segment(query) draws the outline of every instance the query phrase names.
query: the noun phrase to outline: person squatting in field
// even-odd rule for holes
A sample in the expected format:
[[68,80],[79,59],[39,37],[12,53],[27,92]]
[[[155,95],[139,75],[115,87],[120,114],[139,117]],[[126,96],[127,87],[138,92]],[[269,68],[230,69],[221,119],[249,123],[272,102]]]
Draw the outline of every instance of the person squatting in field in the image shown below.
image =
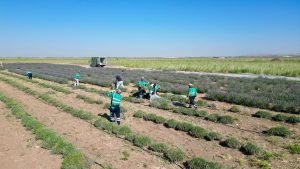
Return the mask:
[[146,89],[148,88],[148,82],[145,81],[143,76],[139,82],[138,80],[138,94],[139,98],[143,98],[144,93],[146,93]]
[[26,74],[28,78],[28,79],[32,79],[32,72],[31,71],[27,71]]
[[157,94],[158,90],[160,86],[159,84],[155,83],[151,83],[149,87],[150,102],[154,101],[155,99],[159,99],[160,98]]
[[124,84],[122,79],[120,75],[116,75],[115,78],[116,78],[116,82],[112,84],[112,89],[120,89],[124,87]]
[[74,87],[75,85],[75,87],[79,85],[79,82],[80,74],[81,73],[77,72],[75,74],[74,80],[75,79]]
[[120,125],[121,121],[120,102],[121,104],[122,99],[121,90],[119,89],[114,90],[116,91],[110,91],[108,94],[109,97],[111,97],[110,115],[110,120],[111,122],[115,122],[115,117],[116,115],[116,120],[118,125]]
[[191,109],[192,105],[196,110],[197,108],[197,106],[195,104],[195,98],[197,94],[197,90],[194,86],[193,88],[193,84],[189,84],[188,87],[189,85],[189,89],[187,95],[187,96],[189,99],[189,106]]

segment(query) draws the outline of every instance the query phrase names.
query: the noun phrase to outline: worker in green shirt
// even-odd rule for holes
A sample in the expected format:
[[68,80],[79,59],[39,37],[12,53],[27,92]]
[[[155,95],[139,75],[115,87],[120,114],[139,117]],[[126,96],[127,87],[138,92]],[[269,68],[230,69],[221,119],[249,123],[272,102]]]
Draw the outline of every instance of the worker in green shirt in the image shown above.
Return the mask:
[[74,80],[75,79],[74,87],[75,85],[75,87],[79,85],[79,82],[80,74],[81,73],[77,72],[75,74]]
[[144,79],[144,78],[143,76],[139,82],[138,80],[138,92],[139,98],[143,98],[144,93],[146,93],[146,89],[148,88],[148,84]]
[[121,90],[119,89],[114,90],[116,91],[110,91],[108,94],[109,97],[111,97],[110,115],[110,118],[111,122],[115,122],[115,117],[116,115],[116,120],[118,125],[120,125],[121,121],[120,115],[121,117],[120,107],[120,103],[122,100]]
[[160,87],[160,85],[156,83],[152,83],[149,87],[149,94],[152,95],[157,95],[158,90]]
[[154,91],[157,96],[158,89],[159,91],[160,85],[156,83],[154,85]]
[[195,98],[197,94],[197,90],[194,86],[193,88],[193,84],[189,84],[188,87],[189,85],[189,89],[187,95],[189,99],[189,106],[191,109],[192,105],[196,110],[197,108],[197,106],[195,104]]
[[27,76],[31,81],[32,77],[32,72],[31,71],[27,71],[26,74]]

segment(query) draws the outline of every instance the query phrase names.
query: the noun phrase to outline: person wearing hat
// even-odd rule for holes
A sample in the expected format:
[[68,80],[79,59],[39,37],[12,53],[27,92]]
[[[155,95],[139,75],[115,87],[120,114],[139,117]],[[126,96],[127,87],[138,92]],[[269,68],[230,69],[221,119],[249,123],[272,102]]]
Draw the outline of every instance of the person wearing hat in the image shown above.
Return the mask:
[[119,89],[114,90],[116,91],[110,91],[108,94],[109,97],[111,97],[110,115],[110,120],[111,122],[115,122],[115,117],[116,115],[116,120],[118,125],[120,125],[121,121],[120,102],[121,104],[122,99],[121,90]]
[[190,109],[192,106],[196,109],[197,109],[197,106],[195,104],[195,98],[197,94],[197,90],[194,86],[193,88],[193,84],[189,84],[188,87],[189,85],[189,89],[187,95],[189,98],[189,105]]

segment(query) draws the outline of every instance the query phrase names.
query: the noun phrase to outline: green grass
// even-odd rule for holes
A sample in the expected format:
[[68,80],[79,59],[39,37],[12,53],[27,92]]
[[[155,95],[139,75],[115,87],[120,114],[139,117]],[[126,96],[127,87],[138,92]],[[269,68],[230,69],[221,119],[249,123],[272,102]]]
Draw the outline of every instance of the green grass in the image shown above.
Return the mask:
[[207,161],[202,158],[198,157],[194,158],[193,159],[186,162],[185,165],[187,169],[221,169],[226,168],[223,165],[218,163],[212,162]]
[[300,145],[296,144],[289,144],[288,147],[289,152],[293,154],[300,154]]
[[233,138],[229,138],[227,139],[223,142],[221,142],[222,145],[227,147],[235,149],[239,149],[241,146],[241,144],[237,139]]
[[[213,58],[108,58],[108,65],[122,66],[134,68],[147,68],[163,70],[177,70],[184,71],[207,72],[232,73],[242,73],[265,74],[275,75],[290,76],[300,76],[300,65],[299,58],[282,58],[278,61],[274,61],[274,59],[270,58],[259,58],[241,57],[236,58],[217,59]],[[58,63],[75,64],[79,64],[88,65],[89,58],[2,58],[0,61],[7,63],[11,63],[15,62],[20,63]]]
[[234,105],[235,106],[233,106],[228,110],[231,112],[240,112],[241,111],[239,107]]
[[282,126],[278,126],[280,127],[274,127],[264,131],[262,132],[268,135],[274,136],[287,137],[293,133],[288,129],[289,128]]
[[162,153],[167,152],[168,148],[165,144],[159,143],[152,143],[148,148],[148,149],[153,151],[156,152]]
[[5,103],[7,107],[11,109],[12,113],[18,118],[21,119],[22,124],[29,130],[31,130],[35,135],[37,139],[42,141],[42,147],[50,150],[55,154],[59,154],[63,155],[62,169],[78,169],[89,168],[91,165],[91,161],[81,152],[75,148],[72,144],[68,142],[62,137],[57,134],[53,131],[47,128],[41,123],[29,115],[20,105],[10,98],[6,97],[3,93],[0,92],[0,100]]
[[205,137],[205,139],[209,141],[218,140],[222,140],[222,138],[223,138],[221,134],[216,132],[211,132],[207,133],[207,135]]
[[277,121],[286,121],[289,117],[289,116],[282,114],[278,114],[274,116],[273,115],[272,120]]
[[103,101],[99,99],[97,100],[94,99],[86,96],[84,95],[79,94],[75,97],[82,100],[85,102],[92,104],[103,104]]
[[263,118],[270,119],[271,119],[273,115],[272,114],[272,113],[265,111],[260,111],[256,112],[254,115],[253,113],[253,117]]
[[183,151],[177,148],[170,148],[172,149],[167,149],[169,150],[164,153],[164,157],[170,161],[171,162],[182,161],[185,157],[185,155]]
[[123,158],[122,156],[122,160],[128,160],[130,155],[128,151],[126,151],[126,150],[122,152]]
[[62,87],[55,85],[47,83],[41,82],[37,80],[31,79],[33,80],[28,79],[28,78],[11,73],[4,72],[0,72],[1,74],[13,77],[18,79],[23,80],[27,82],[33,83],[45,88],[49,88],[54,90],[60,92],[67,94],[70,94],[71,92],[71,91]]
[[241,146],[243,147],[240,148],[241,152],[242,152],[247,155],[256,155],[262,152],[262,149],[260,148],[256,145],[252,143],[249,142],[247,143]]
[[214,58],[128,58],[118,58],[110,59],[109,64],[128,67],[135,68],[147,68],[163,70],[176,70],[185,71],[206,72],[229,73],[242,73],[265,74],[275,75],[290,76],[300,76],[300,65],[299,58],[282,58],[278,61],[272,61],[272,58],[251,58],[239,57],[237,58],[216,59]]
[[252,115],[253,117],[269,119],[275,121],[280,121],[288,123],[295,124],[300,122],[300,117],[294,115],[290,116],[284,114],[280,114],[274,115],[270,112],[266,111],[259,111]]

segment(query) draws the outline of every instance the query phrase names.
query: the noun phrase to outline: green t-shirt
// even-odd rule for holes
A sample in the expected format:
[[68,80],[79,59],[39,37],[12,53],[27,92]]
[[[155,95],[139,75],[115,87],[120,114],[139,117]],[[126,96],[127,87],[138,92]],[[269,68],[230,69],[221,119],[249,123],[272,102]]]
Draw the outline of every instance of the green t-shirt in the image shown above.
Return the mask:
[[138,86],[141,87],[148,87],[148,83],[145,81],[140,80],[138,83]]
[[159,84],[156,84],[155,88],[155,92],[158,92],[158,90],[160,86]]
[[122,96],[119,94],[115,92],[111,91],[108,93],[109,98],[110,96],[111,98],[111,105],[113,106],[120,105],[121,99],[122,101]]
[[80,75],[80,73],[76,73],[75,75],[75,79],[79,79]]
[[192,87],[190,88],[189,89],[189,96],[196,96],[197,92],[197,89],[193,87]]

